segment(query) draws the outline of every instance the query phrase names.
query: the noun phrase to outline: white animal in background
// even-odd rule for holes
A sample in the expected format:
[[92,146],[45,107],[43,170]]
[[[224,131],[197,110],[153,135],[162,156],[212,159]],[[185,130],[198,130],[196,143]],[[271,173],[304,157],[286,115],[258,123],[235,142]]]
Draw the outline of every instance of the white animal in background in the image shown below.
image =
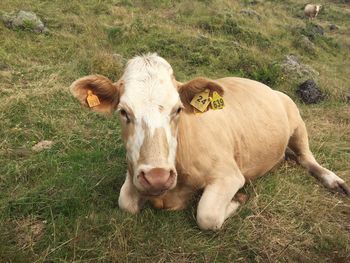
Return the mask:
[[322,6],[323,5],[307,4],[304,9],[304,12],[305,16],[310,18],[313,19],[317,16]]

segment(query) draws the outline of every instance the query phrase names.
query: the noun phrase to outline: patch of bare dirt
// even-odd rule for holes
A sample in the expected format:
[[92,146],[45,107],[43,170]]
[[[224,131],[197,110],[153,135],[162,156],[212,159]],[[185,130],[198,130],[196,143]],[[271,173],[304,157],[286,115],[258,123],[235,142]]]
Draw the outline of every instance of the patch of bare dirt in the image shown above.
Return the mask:
[[22,247],[23,248],[32,247],[42,236],[45,230],[45,226],[46,222],[38,219],[34,217],[26,217],[28,218],[19,219],[14,221],[15,225],[15,229],[17,240],[18,245]]

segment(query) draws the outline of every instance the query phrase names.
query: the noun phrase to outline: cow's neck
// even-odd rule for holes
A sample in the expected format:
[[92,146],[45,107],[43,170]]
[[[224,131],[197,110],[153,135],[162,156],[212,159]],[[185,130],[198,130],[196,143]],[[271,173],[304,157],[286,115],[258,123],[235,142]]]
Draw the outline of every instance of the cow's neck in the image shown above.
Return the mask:
[[176,167],[178,175],[178,181],[179,185],[186,185],[192,188],[201,188],[201,183],[191,174],[190,169],[193,165],[191,157],[195,154],[193,144],[193,142],[191,138],[193,134],[190,129],[191,129],[193,119],[192,118],[196,117],[191,113],[185,113],[185,112],[180,115],[180,118],[178,128],[177,140],[176,163]]

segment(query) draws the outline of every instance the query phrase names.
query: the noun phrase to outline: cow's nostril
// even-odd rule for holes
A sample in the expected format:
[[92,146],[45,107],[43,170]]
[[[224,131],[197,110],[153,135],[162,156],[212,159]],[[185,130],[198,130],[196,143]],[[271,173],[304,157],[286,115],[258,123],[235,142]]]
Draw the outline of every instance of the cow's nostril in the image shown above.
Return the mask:
[[138,176],[139,180],[143,181],[145,184],[150,185],[150,183],[147,179],[146,174],[144,171],[140,171],[139,175]]
[[140,171],[139,177],[140,176],[141,177],[145,177],[145,172],[144,171]]
[[174,177],[176,174],[175,170],[171,169],[170,172],[170,177]]

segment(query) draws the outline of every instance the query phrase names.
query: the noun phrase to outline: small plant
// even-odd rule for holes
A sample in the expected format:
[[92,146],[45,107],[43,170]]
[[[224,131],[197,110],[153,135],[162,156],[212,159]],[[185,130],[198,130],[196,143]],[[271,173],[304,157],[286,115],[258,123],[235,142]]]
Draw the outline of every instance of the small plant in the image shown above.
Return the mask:
[[249,74],[252,79],[256,80],[265,84],[271,87],[273,87],[277,85],[282,78],[281,75],[281,70],[279,65],[277,64],[270,64],[268,65],[264,65],[261,67],[259,67],[254,71]]
[[123,37],[123,28],[118,26],[114,26],[107,29],[107,35],[109,40],[114,43],[119,43]]

